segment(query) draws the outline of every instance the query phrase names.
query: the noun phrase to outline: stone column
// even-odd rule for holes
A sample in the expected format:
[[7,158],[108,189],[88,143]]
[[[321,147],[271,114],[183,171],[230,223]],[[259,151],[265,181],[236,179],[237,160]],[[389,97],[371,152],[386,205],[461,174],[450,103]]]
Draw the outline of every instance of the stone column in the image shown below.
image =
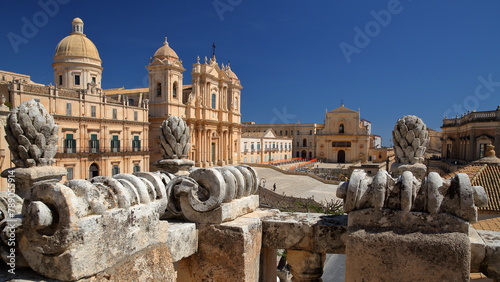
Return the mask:
[[259,281],[265,282],[268,281],[275,281],[277,276],[277,254],[276,249],[272,249],[263,247],[261,251],[260,260],[260,276]]
[[292,280],[293,282],[322,281],[321,277],[323,274],[323,266],[325,259],[326,255],[323,253],[317,253],[308,251],[292,250],[288,250],[287,255],[287,261],[291,268],[291,272],[293,276]]

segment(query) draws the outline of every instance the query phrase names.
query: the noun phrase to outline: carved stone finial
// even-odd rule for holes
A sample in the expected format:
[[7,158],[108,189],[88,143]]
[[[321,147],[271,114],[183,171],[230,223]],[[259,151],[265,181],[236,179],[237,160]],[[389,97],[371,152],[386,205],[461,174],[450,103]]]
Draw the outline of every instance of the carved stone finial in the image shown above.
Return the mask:
[[424,158],[423,157],[425,153],[428,140],[428,132],[425,124],[421,119],[416,116],[411,115],[407,115],[397,121],[393,131],[393,140],[396,157],[396,162],[403,164],[413,164],[422,163]]
[[486,150],[485,157],[492,157],[496,156],[496,154],[494,150],[495,147],[491,144],[489,144],[486,146]]
[[160,142],[163,155],[164,159],[182,159],[186,158],[190,148],[190,130],[183,119],[175,116],[171,116],[162,123],[161,129]]
[[18,167],[28,168],[28,167],[52,165],[54,162],[54,157],[57,151],[58,127],[54,122],[53,118],[42,105],[34,100],[24,102],[18,107],[14,109],[9,116],[5,127],[6,133],[6,139],[9,145],[9,149],[13,155],[13,163]]

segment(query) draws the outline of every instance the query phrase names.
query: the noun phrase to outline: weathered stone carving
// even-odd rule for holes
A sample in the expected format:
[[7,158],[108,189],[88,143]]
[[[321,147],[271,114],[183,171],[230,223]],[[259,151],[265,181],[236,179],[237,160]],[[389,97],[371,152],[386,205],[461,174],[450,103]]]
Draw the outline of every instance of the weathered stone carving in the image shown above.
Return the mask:
[[160,217],[165,213],[168,197],[166,186],[170,180],[169,177],[162,177],[162,173],[141,172],[134,174],[118,174],[113,177],[98,176],[90,180],[72,180],[64,184],[45,183],[34,185],[30,199],[25,199],[23,211],[23,235],[20,243],[20,247],[31,268],[45,276],[63,280],[72,280],[91,275],[113,266],[120,261],[149,246],[167,241],[166,235],[168,223],[160,224]]
[[468,176],[460,173],[450,180],[442,179],[437,172],[431,172],[422,183],[408,171],[404,172],[399,178],[393,178],[385,171],[380,171],[373,177],[367,176],[364,170],[355,170],[349,181],[341,184],[337,191],[337,197],[344,199],[344,212],[366,209],[382,209],[399,210],[405,212],[423,212],[431,214],[447,213],[470,222],[477,222],[477,207],[481,207],[487,204],[487,198],[484,189],[480,186],[471,186]]
[[10,168],[3,171],[0,175],[5,178],[13,178],[15,181],[15,192],[22,198],[29,198],[32,185],[37,183],[48,182],[59,182],[66,173],[66,168],[52,166],[57,149],[58,131],[58,127],[54,122],[53,118],[42,105],[34,100],[30,100],[13,109],[9,116],[5,127],[6,133],[5,137],[9,145],[13,158],[12,162],[15,164],[16,168]]
[[175,116],[170,116],[167,120],[163,121],[161,128],[160,142],[163,155],[164,159],[182,159],[186,158],[190,148],[190,130],[182,118]]
[[258,196],[254,195],[257,191],[258,187],[258,176],[256,171],[249,166],[243,165],[233,166],[229,166],[214,168],[194,168],[188,176],[178,176],[173,179],[166,188],[170,198],[168,206],[168,211],[174,216],[182,216],[191,221],[201,223],[221,223],[235,218],[246,213],[254,211],[258,206]]
[[27,167],[52,165],[54,162],[54,157],[57,151],[58,127],[54,122],[53,118],[46,110],[43,106],[34,100],[30,100],[21,104],[19,107],[13,109],[9,116],[5,127],[6,133],[6,139],[9,145],[9,148],[13,156],[12,162],[18,167],[29,168]]
[[188,174],[187,170],[194,165],[194,161],[186,159],[188,155],[191,146],[190,141],[190,129],[182,118],[175,116],[171,116],[161,124],[160,147],[163,153],[164,159],[155,163],[156,166],[170,173],[178,175],[186,175]]
[[407,115],[397,121],[393,131],[393,141],[397,162],[405,164],[412,163],[410,164],[422,163],[428,140],[428,132],[425,124],[419,117],[412,115]]
[[396,157],[396,162],[392,165],[391,170],[395,175],[399,176],[405,171],[411,171],[420,181],[425,176],[426,168],[423,164],[424,156],[426,150],[426,146],[428,142],[428,132],[425,124],[419,117],[412,115],[407,115],[398,120],[393,131],[393,145]]

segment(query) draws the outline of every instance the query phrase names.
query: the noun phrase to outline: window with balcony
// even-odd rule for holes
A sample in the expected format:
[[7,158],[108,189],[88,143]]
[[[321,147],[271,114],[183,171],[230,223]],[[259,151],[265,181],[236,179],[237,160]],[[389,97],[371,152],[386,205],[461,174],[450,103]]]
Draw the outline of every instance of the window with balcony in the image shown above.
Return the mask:
[[64,141],[64,152],[67,153],[76,153],[76,141],[77,140],[73,139],[73,134],[66,134],[66,138]]
[[120,136],[116,135],[114,135],[112,136],[111,145],[111,152],[120,152],[120,140],[117,138]]
[[141,141],[139,140],[139,136],[134,136],[132,142],[132,149],[135,153],[136,152],[140,151],[141,145]]
[[92,153],[99,153],[99,142],[97,134],[91,134],[89,142],[89,152]]

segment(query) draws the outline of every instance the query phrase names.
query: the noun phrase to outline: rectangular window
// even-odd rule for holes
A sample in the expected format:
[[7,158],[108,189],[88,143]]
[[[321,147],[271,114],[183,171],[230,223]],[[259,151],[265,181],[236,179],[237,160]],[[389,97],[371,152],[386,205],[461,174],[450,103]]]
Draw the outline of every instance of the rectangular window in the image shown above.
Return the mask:
[[310,130],[310,135],[312,135],[312,130]]
[[132,141],[132,148],[134,152],[136,152],[140,151],[141,145],[141,141],[139,140],[139,136],[134,136],[133,140]]
[[112,168],[112,175],[115,175],[120,173],[120,169],[118,165],[113,165]]
[[66,103],[66,115],[71,116],[72,114],[72,104],[70,103]]
[[485,151],[486,149],[486,145],[488,144],[482,143],[484,144],[480,144],[480,147],[479,158],[483,158],[484,156]]
[[140,172],[141,169],[139,163],[134,163],[133,170],[134,173],[139,172]]
[[73,173],[73,169],[72,167],[68,167],[67,170],[67,180],[71,180],[75,177],[73,175],[74,171]]
[[92,83],[96,84],[96,77],[92,77]]
[[67,153],[76,153],[76,141],[77,140],[73,139],[73,134],[66,134],[66,138],[64,141],[64,152]]
[[112,119],[117,119],[117,109],[112,109]]
[[212,94],[211,105],[212,109],[216,109],[216,94]]
[[89,141],[89,152],[92,153],[99,153],[99,141],[97,135],[98,134],[91,134],[91,139]]
[[59,85],[62,86],[63,84],[63,76],[61,75],[59,75]]
[[336,141],[332,142],[332,147],[351,147],[351,142],[334,142]]
[[130,106],[134,106],[134,104],[135,100],[133,98],[129,98],[128,101],[128,105]]
[[118,139],[118,135],[114,135],[112,136],[111,145],[111,152],[120,152],[120,140]]
[[75,75],[74,77],[74,81],[75,83],[73,84],[77,85],[80,85],[80,75]]
[[91,106],[91,117],[96,117],[96,106]]
[[134,121],[138,121],[138,112],[136,111],[134,111]]

